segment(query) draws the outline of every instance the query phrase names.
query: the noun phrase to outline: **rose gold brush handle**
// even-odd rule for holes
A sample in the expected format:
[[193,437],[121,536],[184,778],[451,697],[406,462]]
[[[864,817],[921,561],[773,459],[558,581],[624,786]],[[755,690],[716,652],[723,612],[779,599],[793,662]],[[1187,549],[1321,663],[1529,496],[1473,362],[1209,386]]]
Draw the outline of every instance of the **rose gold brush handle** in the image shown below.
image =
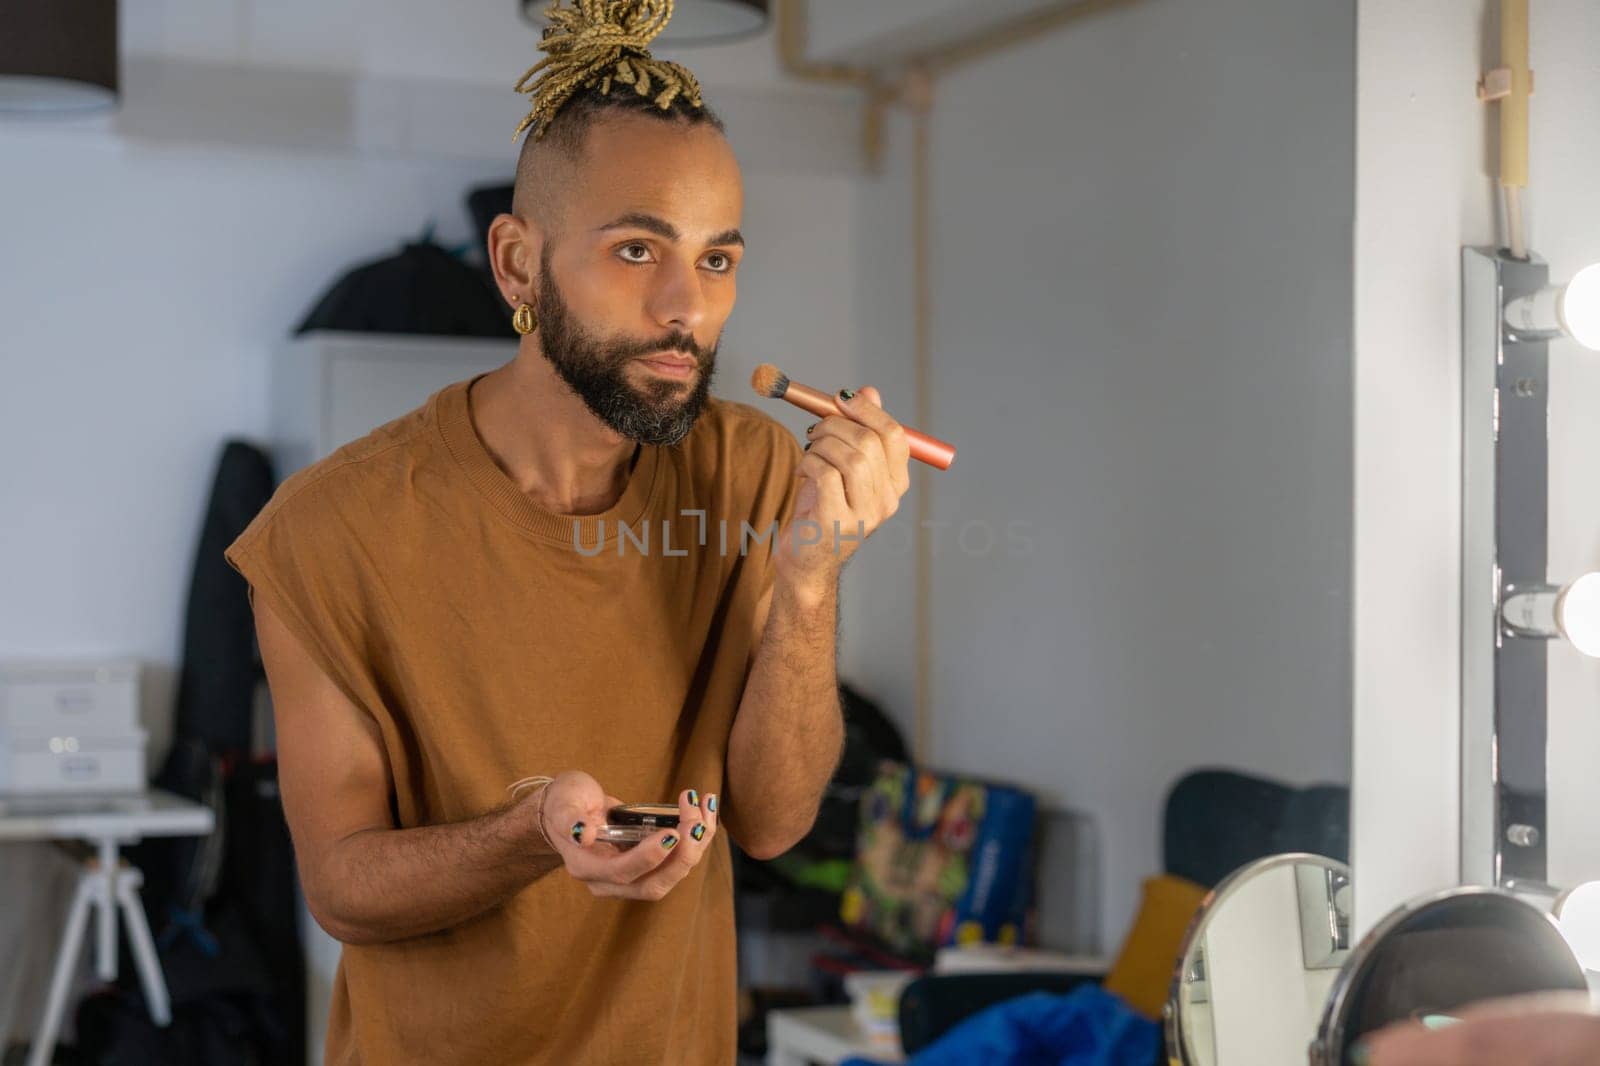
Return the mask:
[[[953,461],[956,450],[953,445],[923,433],[910,427],[902,426],[907,438],[911,457],[941,470],[948,469]],[[781,398],[819,417],[825,417],[843,414],[832,396],[809,386],[791,380]]]

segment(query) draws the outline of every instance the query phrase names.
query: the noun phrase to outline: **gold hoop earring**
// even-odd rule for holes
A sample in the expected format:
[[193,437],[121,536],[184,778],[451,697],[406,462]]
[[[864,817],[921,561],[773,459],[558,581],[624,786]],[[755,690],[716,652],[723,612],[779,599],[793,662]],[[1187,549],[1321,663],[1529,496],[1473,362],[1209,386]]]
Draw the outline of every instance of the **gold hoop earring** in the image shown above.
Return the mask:
[[520,334],[525,336],[532,333],[537,327],[538,321],[532,306],[522,302],[513,315],[512,322],[514,329]]

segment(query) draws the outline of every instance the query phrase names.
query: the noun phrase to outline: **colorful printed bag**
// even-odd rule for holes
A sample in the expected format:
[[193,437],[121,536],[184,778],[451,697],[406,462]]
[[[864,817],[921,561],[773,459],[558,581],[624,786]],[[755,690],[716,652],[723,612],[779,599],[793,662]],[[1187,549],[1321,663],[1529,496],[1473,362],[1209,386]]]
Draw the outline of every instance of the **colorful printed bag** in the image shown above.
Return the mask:
[[927,957],[939,946],[985,942],[1017,943],[1030,900],[1031,846],[1035,814],[1034,796],[1021,790],[884,762],[871,789],[862,797],[855,869],[841,903],[841,920],[853,929],[869,932],[897,952],[912,957]]

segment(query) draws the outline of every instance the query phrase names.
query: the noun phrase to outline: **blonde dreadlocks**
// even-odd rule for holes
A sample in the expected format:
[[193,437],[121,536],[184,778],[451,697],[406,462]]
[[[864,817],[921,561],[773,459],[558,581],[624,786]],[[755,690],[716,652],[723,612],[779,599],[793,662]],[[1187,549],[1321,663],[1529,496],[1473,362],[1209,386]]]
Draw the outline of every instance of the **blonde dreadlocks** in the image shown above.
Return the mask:
[[674,0],[574,0],[575,8],[563,7],[565,0],[558,0],[545,12],[550,24],[538,46],[547,56],[528,70],[514,88],[530,97],[533,107],[512,136],[514,140],[531,126],[531,140],[540,140],[562,107],[581,89],[597,88],[601,96],[609,96],[614,83],[630,86],[639,97],[650,98],[664,112],[680,99],[697,109],[703,108],[699,83],[689,70],[678,64],[654,59],[647,47],[666,27],[674,9]]

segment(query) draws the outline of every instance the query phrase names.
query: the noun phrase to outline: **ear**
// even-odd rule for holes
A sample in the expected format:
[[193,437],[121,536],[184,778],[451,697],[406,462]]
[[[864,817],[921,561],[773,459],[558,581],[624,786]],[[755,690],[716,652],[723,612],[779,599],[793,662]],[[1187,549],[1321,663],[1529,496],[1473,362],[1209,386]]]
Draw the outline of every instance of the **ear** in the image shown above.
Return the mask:
[[536,225],[511,214],[500,214],[490,224],[487,237],[488,260],[500,293],[510,306],[514,308],[525,302],[532,302],[538,288],[538,271],[543,245],[543,236]]

